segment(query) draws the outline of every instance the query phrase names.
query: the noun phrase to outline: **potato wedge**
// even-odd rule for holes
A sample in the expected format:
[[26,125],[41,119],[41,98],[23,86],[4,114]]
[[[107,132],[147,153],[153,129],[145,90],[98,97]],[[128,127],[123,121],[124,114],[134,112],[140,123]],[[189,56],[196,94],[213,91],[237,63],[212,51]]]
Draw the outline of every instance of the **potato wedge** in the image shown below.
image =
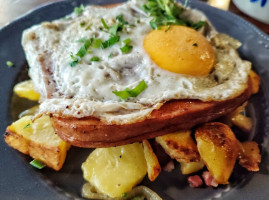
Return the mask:
[[157,157],[153,151],[153,150],[150,144],[147,140],[144,140],[143,143],[143,147],[144,151],[145,159],[147,163],[147,169],[148,177],[150,181],[154,181],[157,178],[161,171],[161,167],[157,158]]
[[120,197],[124,193],[129,191],[137,184],[142,181],[147,172],[147,164],[144,155],[142,144],[138,143],[128,144],[128,145],[106,148],[98,148],[93,151],[82,165],[82,169],[84,178],[92,185],[96,188],[97,192],[105,194],[111,197]]
[[259,171],[259,164],[261,161],[261,157],[259,148],[257,143],[253,141],[247,141],[241,143],[242,147],[242,152],[240,152],[239,160],[239,164],[243,167],[247,169],[249,171]]
[[239,155],[239,151],[240,147],[239,146],[238,141],[235,136],[231,129],[226,125],[222,123],[216,122],[208,123],[201,126],[196,129],[195,136],[197,143],[198,150],[202,159],[207,167],[209,171],[219,184],[228,184],[228,180],[233,170],[236,160]]
[[180,167],[182,174],[186,175],[189,174],[196,172],[202,169],[205,165],[203,162],[190,162],[188,163],[184,162],[180,162]]
[[32,80],[26,80],[28,81],[24,81],[19,83],[15,85],[13,91],[14,89],[14,93],[18,95],[19,97],[26,98],[33,101],[38,101],[40,97],[40,94],[38,93],[34,90],[34,86]]
[[191,133],[188,129],[188,131],[182,131],[165,135],[157,137],[156,140],[163,148],[168,155],[173,159],[175,159],[179,162],[199,162],[200,160],[200,156],[195,143],[191,136]]
[[29,155],[33,158],[41,161],[49,167],[53,168],[55,170],[60,170],[65,160],[67,151],[70,147],[70,145],[59,138],[55,132],[52,126],[51,121],[49,116],[43,116],[37,119],[33,123],[31,120],[31,116],[25,116],[13,123],[7,128],[5,136],[5,140],[8,145],[16,149],[25,154]]
[[252,94],[254,94],[258,93],[260,85],[260,78],[252,69],[249,74],[251,82],[252,90]]

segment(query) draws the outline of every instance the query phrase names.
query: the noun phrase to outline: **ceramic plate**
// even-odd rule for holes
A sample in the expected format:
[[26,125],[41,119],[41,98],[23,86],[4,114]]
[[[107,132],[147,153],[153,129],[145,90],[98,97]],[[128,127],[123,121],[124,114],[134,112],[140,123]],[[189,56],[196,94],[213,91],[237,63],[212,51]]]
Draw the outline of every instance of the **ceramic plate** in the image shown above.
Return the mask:
[[[155,191],[165,200],[175,200],[182,199],[186,200],[201,199],[242,199],[246,200],[259,199],[268,199],[269,195],[269,172],[268,147],[269,121],[268,117],[269,111],[269,38],[266,34],[241,18],[231,13],[213,8],[201,2],[195,1],[190,1],[190,7],[202,10],[206,14],[218,31],[228,34],[240,40],[243,44],[239,51],[242,58],[249,60],[253,63],[253,67],[260,76],[262,81],[260,92],[251,98],[248,108],[248,112],[254,118],[254,128],[251,134],[241,135],[244,139],[252,139],[258,142],[262,151],[262,161],[259,173],[250,173],[238,166],[236,166],[229,185],[219,187],[215,189],[211,188],[203,188],[193,189],[188,186],[186,176],[182,176],[178,166],[172,173],[162,172],[156,181],[152,183],[146,179],[141,184],[146,185]],[[40,171],[35,169],[28,164],[31,159],[14,150],[6,145],[2,136],[0,140],[0,176],[0,199],[10,200],[11,199],[32,200],[41,199],[59,200],[64,199],[81,199],[80,192],[83,181],[80,165],[86,158],[90,151],[86,149],[72,148],[68,153],[67,159],[64,166],[61,171],[55,172],[47,168]],[[27,66],[25,57],[20,43],[22,31],[27,28],[43,21],[48,21],[63,17],[73,11],[74,7],[78,6],[82,3],[86,5],[89,3],[102,5],[121,2],[118,0],[80,0],[76,1],[68,1],[58,2],[41,7],[31,12],[0,30],[0,109],[1,113],[0,118],[0,132],[4,134],[6,126],[16,119],[19,112],[31,106],[33,103],[26,100],[18,100],[18,97],[13,96],[12,88],[18,82],[27,78]],[[8,68],[5,63],[9,60],[14,63],[14,67]]]

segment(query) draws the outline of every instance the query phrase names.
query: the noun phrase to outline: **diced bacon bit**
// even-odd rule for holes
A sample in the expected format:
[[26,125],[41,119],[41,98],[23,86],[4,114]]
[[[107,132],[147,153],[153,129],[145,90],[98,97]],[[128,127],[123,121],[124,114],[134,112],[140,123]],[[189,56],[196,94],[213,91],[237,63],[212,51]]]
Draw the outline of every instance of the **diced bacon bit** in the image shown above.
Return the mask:
[[170,160],[163,168],[164,171],[170,172],[175,168],[173,160]]
[[190,187],[195,188],[197,188],[203,185],[203,182],[200,176],[198,175],[193,175],[195,176],[190,176],[189,175],[188,180]]
[[218,185],[217,181],[216,181],[209,171],[204,171],[202,175],[203,178],[206,185],[208,186],[217,187]]

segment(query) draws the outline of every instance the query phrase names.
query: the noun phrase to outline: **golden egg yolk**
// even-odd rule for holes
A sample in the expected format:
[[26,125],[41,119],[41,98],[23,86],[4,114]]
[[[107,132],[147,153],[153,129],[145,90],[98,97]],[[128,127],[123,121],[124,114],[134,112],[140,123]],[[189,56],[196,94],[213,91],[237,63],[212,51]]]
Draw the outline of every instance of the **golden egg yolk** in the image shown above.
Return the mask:
[[213,67],[215,58],[215,54],[213,49],[211,45],[207,39],[200,33],[193,29],[183,26],[176,25],[169,27],[167,26],[163,27],[159,30],[154,30],[147,35],[144,40],[144,48],[150,57],[160,68],[173,72],[183,74],[193,75],[198,76],[204,76],[208,75]]

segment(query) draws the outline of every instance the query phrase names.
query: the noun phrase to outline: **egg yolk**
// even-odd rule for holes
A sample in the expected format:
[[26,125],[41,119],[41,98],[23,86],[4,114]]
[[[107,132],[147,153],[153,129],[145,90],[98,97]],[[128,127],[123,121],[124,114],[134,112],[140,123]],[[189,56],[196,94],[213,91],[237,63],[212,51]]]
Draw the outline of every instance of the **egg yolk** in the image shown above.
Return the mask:
[[159,30],[154,30],[147,35],[144,40],[144,48],[150,57],[160,68],[173,72],[183,74],[193,75],[198,76],[204,76],[208,75],[213,67],[214,63],[215,55],[214,51],[211,45],[207,39],[200,33],[188,27],[175,25],[176,26],[166,27],[168,26],[163,27]]

